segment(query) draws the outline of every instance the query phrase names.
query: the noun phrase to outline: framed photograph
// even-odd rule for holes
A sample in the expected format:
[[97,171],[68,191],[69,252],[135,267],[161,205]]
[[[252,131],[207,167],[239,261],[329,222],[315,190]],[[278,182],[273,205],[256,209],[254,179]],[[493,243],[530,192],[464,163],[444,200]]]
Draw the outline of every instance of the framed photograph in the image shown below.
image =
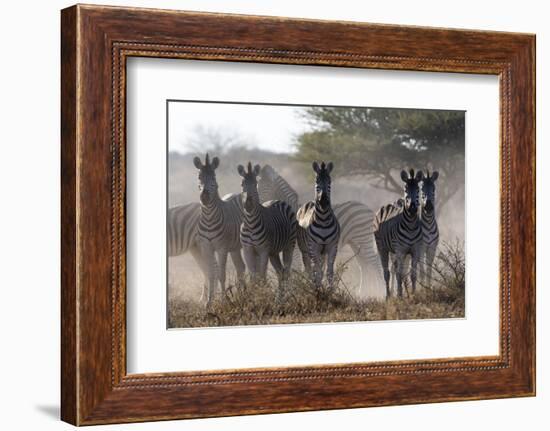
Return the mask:
[[62,10],[61,42],[62,54],[62,349],[61,416],[68,423],[83,425],[527,396],[535,393],[535,35],[81,5]]

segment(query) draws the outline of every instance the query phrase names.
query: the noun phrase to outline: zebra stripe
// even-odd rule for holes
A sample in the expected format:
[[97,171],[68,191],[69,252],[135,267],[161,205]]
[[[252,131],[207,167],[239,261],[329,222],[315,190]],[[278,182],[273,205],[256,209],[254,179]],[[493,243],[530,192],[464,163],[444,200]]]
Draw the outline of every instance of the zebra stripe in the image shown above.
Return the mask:
[[400,175],[405,184],[404,200],[384,206],[377,212],[374,222],[374,236],[383,269],[386,286],[386,296],[390,297],[390,289],[389,254],[394,255],[394,267],[396,274],[398,295],[402,296],[403,267],[406,255],[411,255],[411,279],[413,292],[416,286],[416,269],[423,245],[422,226],[418,213],[419,183],[423,177],[421,170],[415,175],[411,168],[410,178],[404,170]]
[[239,203],[239,194],[230,194],[220,198],[218,195],[211,203],[201,205],[201,213],[199,219],[197,234],[199,241],[206,241],[212,244],[215,250],[224,249],[228,251],[236,250],[240,248],[239,233],[239,227],[241,223],[241,209]]
[[199,203],[191,203],[174,207],[168,209],[167,220],[167,231],[168,253],[169,257],[177,256],[186,253],[193,247],[197,247],[198,224],[201,212],[201,208]]
[[329,164],[313,162],[312,167],[316,173],[315,188],[315,200],[306,203],[298,210],[297,219],[299,224],[298,233],[298,244],[303,256],[304,265],[307,271],[312,273],[314,282],[317,288],[320,288],[323,275],[323,262],[326,256],[327,264],[327,277],[329,288],[333,288],[334,265],[340,237],[340,225],[332,209],[330,201],[331,187],[330,173],[334,167],[331,161]]
[[[242,186],[243,214],[243,219],[240,231],[240,238],[247,266],[253,277],[260,277],[265,280],[268,258],[279,276],[279,300],[281,297],[282,291],[290,273],[292,262],[292,255],[296,240],[296,220],[294,212],[289,204],[283,201],[275,200],[269,201],[261,205],[259,197],[257,179],[260,169],[259,164],[253,168],[249,161],[247,172],[242,165],[238,165],[238,172],[243,178]],[[283,257],[283,263],[281,263],[279,255],[282,251]]]
[[437,171],[433,172],[431,176],[428,170],[422,182],[421,191],[421,215],[423,238],[423,244],[422,255],[420,259],[422,279],[431,287],[432,275],[432,271],[433,263],[439,241],[439,233],[435,211],[435,182],[439,175]]
[[251,212],[244,211],[240,234],[241,244],[257,248],[266,247],[272,252],[281,252],[292,242],[296,240],[296,219],[291,207],[285,201],[269,201],[260,205],[259,199]]
[[268,164],[262,167],[260,171],[260,178],[258,182],[258,190],[261,202],[266,202],[272,200],[279,200],[287,202],[295,213],[298,209],[298,195],[285,179],[277,173],[273,167]]
[[216,281],[219,279],[223,296],[225,296],[225,286],[227,255],[230,253],[240,280],[244,272],[244,264],[240,252],[241,248],[239,234],[241,219],[241,212],[238,195],[227,195],[222,199],[219,195],[215,171],[219,164],[219,159],[215,157],[210,161],[207,153],[204,165],[197,156],[194,160],[195,167],[199,170],[199,183],[201,210],[198,226],[198,241],[202,255],[207,267],[209,283],[206,297],[208,306],[213,298]]
[[[339,250],[348,244],[353,252],[360,271],[360,279],[359,292],[366,291],[368,286],[367,277],[370,272],[375,280],[378,276],[379,270],[379,260],[373,242],[373,228],[374,212],[366,205],[357,201],[347,201],[332,205],[333,211],[340,225],[340,231]],[[264,165],[261,170],[258,186],[261,202],[265,202],[274,199],[278,199],[288,202],[296,212],[298,208],[298,195],[289,183],[270,165]],[[375,289],[371,289],[371,293],[375,293]]]

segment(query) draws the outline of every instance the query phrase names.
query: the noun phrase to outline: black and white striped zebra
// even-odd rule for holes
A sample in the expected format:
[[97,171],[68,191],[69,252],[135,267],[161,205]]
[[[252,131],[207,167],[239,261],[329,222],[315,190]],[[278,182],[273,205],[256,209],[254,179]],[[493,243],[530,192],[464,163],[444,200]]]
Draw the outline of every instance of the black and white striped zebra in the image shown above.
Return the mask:
[[424,177],[421,186],[421,214],[423,242],[422,253],[420,260],[421,274],[422,280],[427,283],[427,286],[431,286],[432,276],[432,267],[439,241],[439,232],[436,217],[435,202],[436,191],[435,182],[439,176],[438,171],[434,171],[431,176],[428,170]]
[[315,160],[312,165],[313,169],[316,173],[315,186],[315,199],[301,206],[297,213],[298,226],[298,244],[303,256],[303,260],[306,271],[312,275],[315,286],[319,289],[323,278],[324,261],[326,260],[326,274],[330,291],[334,286],[334,265],[337,253],[340,236],[340,225],[331,207],[331,179],[330,174],[333,168],[333,162],[318,164]]
[[222,199],[219,195],[215,171],[219,164],[219,159],[215,156],[210,163],[208,153],[203,165],[199,157],[195,157],[193,161],[195,166],[199,171],[198,175],[200,196],[201,213],[199,218],[197,236],[202,258],[206,266],[208,277],[208,289],[206,297],[207,306],[213,299],[216,283],[219,278],[223,297],[225,297],[225,286],[227,257],[230,253],[239,279],[243,277],[245,266],[240,252],[241,247],[239,234],[241,222],[241,210],[238,195],[228,195]]
[[287,202],[295,213],[298,209],[298,195],[286,180],[280,175],[279,175],[271,165],[267,164],[260,169],[260,177],[258,183],[258,190],[261,203],[262,202],[266,202],[270,200],[279,200]]
[[201,212],[201,204],[193,202],[188,204],[175,206],[168,209],[167,220],[167,231],[168,257],[178,256],[187,252],[191,252],[195,256],[193,253],[194,248],[200,252],[198,244],[198,224]]
[[[348,244],[352,250],[360,271],[360,279],[359,292],[366,291],[368,286],[367,277],[370,272],[376,276],[371,279],[375,279],[379,269],[378,257],[372,241],[374,213],[366,204],[356,201],[348,201],[341,203],[333,204],[332,209],[340,225],[339,251]],[[265,202],[272,199],[279,199],[288,202],[296,212],[298,208],[298,195],[289,183],[270,165],[265,165],[261,168],[258,186],[261,201]]]
[[377,212],[374,222],[374,237],[382,266],[384,278],[386,285],[386,297],[391,296],[390,285],[389,258],[391,253],[394,260],[393,265],[397,282],[397,294],[402,298],[402,292],[405,259],[407,255],[411,255],[411,281],[413,293],[416,287],[417,267],[423,245],[422,226],[419,214],[419,184],[423,177],[421,170],[415,174],[412,168],[409,175],[406,171],[401,171],[401,178],[404,183],[404,198],[397,203],[385,205]]
[[[279,295],[281,294],[290,274],[292,263],[292,257],[296,241],[296,231],[297,227],[295,214],[290,205],[284,201],[274,200],[261,204],[259,199],[257,178],[260,172],[260,165],[253,166],[249,161],[246,171],[242,165],[238,165],[238,173],[243,177],[242,184],[242,193],[243,215],[240,231],[240,238],[246,265],[253,278],[265,280],[267,265],[269,259],[279,278]],[[280,257],[281,252],[283,259],[282,264]]]
[[[198,240],[198,226],[201,213],[201,207],[199,203],[189,203],[189,204],[172,207],[168,209],[167,218],[167,234],[168,256],[173,257],[181,255],[185,253],[190,252],[203,274],[206,283],[208,279],[208,273],[207,266],[202,256]],[[203,285],[203,296],[205,293],[205,288]]]

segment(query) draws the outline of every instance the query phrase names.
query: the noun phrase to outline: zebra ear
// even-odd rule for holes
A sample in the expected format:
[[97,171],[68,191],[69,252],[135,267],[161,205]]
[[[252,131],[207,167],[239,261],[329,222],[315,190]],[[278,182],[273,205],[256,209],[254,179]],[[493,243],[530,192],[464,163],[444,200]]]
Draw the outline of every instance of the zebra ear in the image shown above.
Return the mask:
[[202,163],[199,157],[195,156],[197,157],[194,157],[193,162],[195,167],[200,170],[202,167]]
[[238,168],[237,169],[239,174],[243,177],[245,176],[245,170],[243,166],[244,165],[238,165]]
[[312,166],[313,170],[317,173],[319,173],[320,168],[319,165],[317,161],[313,161]]
[[217,169],[217,168],[219,165],[219,158],[217,157],[215,157],[212,159],[211,166],[213,170]]
[[417,172],[415,177],[416,181],[422,181],[424,179],[424,175],[422,171],[419,171]]
[[406,182],[409,178],[408,173],[404,170],[402,170],[401,173],[401,177],[402,181]]
[[261,168],[259,164],[258,164],[254,166],[254,171],[253,171],[255,176],[258,176],[260,172]]
[[333,162],[329,162],[327,165],[327,173],[330,174],[333,169]]
[[438,177],[439,176],[438,171],[434,171],[432,174],[432,177],[431,177],[433,181],[436,181]]

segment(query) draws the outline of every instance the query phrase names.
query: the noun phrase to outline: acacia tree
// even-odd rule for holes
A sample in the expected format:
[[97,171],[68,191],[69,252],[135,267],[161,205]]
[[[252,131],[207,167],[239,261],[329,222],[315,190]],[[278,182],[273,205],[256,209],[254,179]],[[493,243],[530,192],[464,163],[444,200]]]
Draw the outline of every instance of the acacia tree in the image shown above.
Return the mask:
[[399,176],[400,170],[409,168],[439,171],[437,207],[441,210],[452,196],[464,189],[464,159],[465,125],[463,112],[455,111],[421,110],[370,108],[310,107],[303,111],[304,118],[310,126],[310,130],[297,137],[297,160],[310,162],[315,159],[330,159],[340,167],[339,171],[342,176],[362,175],[368,177],[375,187],[401,194],[402,184]]

